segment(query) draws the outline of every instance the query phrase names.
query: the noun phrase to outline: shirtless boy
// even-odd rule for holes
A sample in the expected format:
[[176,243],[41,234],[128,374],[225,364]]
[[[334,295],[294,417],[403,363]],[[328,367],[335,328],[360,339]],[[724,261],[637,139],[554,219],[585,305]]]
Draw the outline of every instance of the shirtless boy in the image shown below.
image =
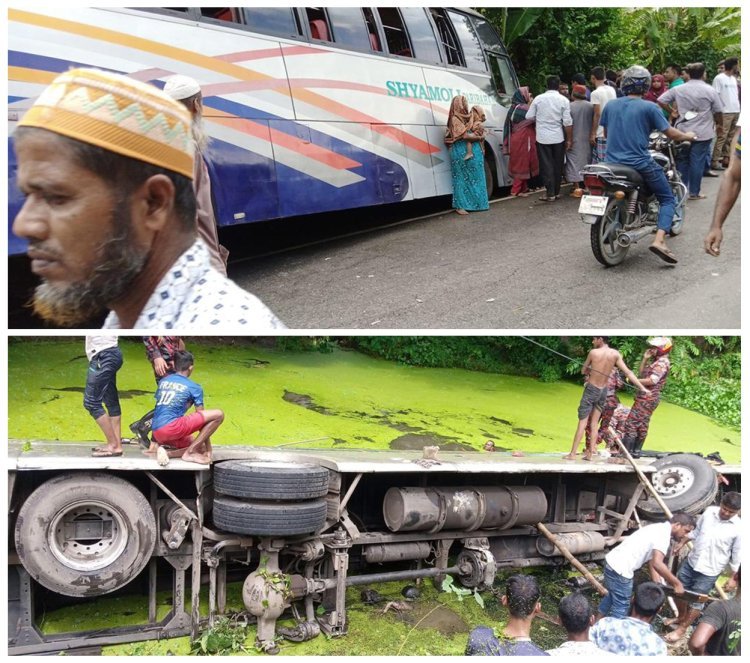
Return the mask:
[[607,397],[607,383],[612,370],[616,365],[632,383],[645,393],[649,391],[644,387],[633,372],[627,367],[618,351],[608,346],[608,336],[595,336],[592,341],[593,348],[589,353],[582,368],[582,372],[586,378],[586,383],[578,410],[578,424],[570,453],[562,458],[569,460],[574,460],[577,454],[577,450],[588,423],[590,433],[589,444],[583,456],[583,460],[590,460],[595,452],[598,439],[598,429],[599,419]]
[[[160,465],[166,465],[170,458],[179,457],[183,460],[200,464],[209,464],[211,460],[211,448],[210,437],[224,421],[224,414],[221,409],[205,410],[203,403],[203,390],[200,385],[189,379],[194,367],[193,355],[186,351],[176,351],[174,355],[174,367],[175,373],[160,380],[156,395],[156,405],[152,427],[153,438],[159,445],[156,457]],[[195,412],[186,414],[191,405],[195,405]],[[176,447],[168,452],[162,445]]]

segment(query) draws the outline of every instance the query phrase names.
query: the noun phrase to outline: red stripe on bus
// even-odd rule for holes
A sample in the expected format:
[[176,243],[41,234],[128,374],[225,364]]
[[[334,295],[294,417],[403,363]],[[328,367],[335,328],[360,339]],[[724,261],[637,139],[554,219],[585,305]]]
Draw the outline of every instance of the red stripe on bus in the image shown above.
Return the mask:
[[278,130],[273,129],[264,124],[234,116],[212,108],[206,119],[241,132],[289,149],[301,155],[340,170],[346,170],[359,167],[361,163],[327,149]]

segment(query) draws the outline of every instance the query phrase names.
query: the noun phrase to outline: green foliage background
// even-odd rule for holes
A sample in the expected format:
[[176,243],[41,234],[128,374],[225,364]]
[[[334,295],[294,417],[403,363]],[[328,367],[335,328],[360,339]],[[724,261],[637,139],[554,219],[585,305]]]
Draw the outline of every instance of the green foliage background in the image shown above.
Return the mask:
[[587,79],[591,67],[598,66],[618,70],[636,63],[646,66],[652,73],[663,71],[667,64],[675,63],[681,66],[698,61],[706,63],[709,80],[714,74],[718,62],[729,56],[740,56],[740,7],[605,8],[599,7],[534,8],[483,8],[479,9],[496,27],[506,43],[521,83],[530,86],[534,94],[544,92],[546,76],[557,75],[569,82],[574,73],[583,73]]

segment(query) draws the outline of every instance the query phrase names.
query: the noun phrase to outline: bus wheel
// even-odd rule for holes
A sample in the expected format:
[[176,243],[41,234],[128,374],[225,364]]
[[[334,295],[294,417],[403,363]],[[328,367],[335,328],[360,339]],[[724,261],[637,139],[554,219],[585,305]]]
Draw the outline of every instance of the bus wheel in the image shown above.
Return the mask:
[[110,593],[124,586],[138,575],[151,557],[156,541],[156,521],[148,501],[141,492],[125,480],[103,473],[90,472],[60,475],[40,485],[24,503],[19,512],[15,533],[16,550],[23,566],[34,579],[47,589],[66,596],[92,597]]
[[261,536],[281,536],[313,533],[322,529],[326,521],[327,507],[326,500],[322,499],[293,503],[250,501],[216,496],[213,503],[213,519],[216,526],[227,532]]
[[497,178],[493,166],[490,161],[493,157],[491,150],[487,149],[484,159],[484,173],[488,198],[493,198],[496,192],[497,186]]
[[[698,515],[708,506],[712,504],[718,491],[718,479],[715,471],[711,465],[701,457],[691,454],[674,454],[656,460],[653,464],[656,469],[650,478],[657,492],[672,512],[683,511],[693,515]],[[664,513],[655,499],[651,498],[638,504],[638,508],[642,515],[649,519],[664,519]]]
[[214,488],[217,493],[242,498],[290,501],[311,499],[323,497],[328,493],[328,469],[312,464],[293,464],[276,461],[232,460],[214,464]]

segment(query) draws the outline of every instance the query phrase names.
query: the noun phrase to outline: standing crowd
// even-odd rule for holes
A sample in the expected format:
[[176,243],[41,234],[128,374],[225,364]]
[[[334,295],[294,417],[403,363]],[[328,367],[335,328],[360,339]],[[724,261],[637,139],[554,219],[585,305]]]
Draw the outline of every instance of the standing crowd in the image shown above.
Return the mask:
[[[701,183],[704,176],[717,177],[718,171],[729,168],[735,133],[739,144],[740,84],[737,58],[728,58],[721,63],[711,85],[706,82],[706,66],[698,61],[682,67],[670,64],[662,74],[653,75],[643,67],[633,66],[619,73],[598,66],[591,69],[588,84],[583,74],[576,73],[569,84],[554,75],[547,78],[545,91],[535,97],[528,86],[519,87],[513,95],[503,130],[502,152],[509,157],[508,172],[512,180],[511,195],[525,198],[537,184],[543,184],[544,192],[538,199],[546,203],[558,200],[563,177],[580,190],[583,186],[582,172],[588,165],[605,162],[625,165],[637,170],[659,202],[658,229],[650,250],[667,263],[674,264],[678,261],[667,245],[676,209],[675,196],[662,170],[648,153],[649,135],[656,130],[675,141],[690,143],[689,148],[677,151],[676,165],[691,200],[702,200]],[[453,206],[459,214],[488,209],[486,178],[481,158],[468,159],[468,150],[481,157],[483,133],[471,130],[476,123],[464,97],[458,95],[452,101],[445,139],[450,151],[454,193]],[[719,213],[719,201],[711,234],[705,241],[707,253],[718,255],[717,232],[727,214]]]
[[[532,623],[542,610],[540,588],[533,575],[519,574],[509,577],[501,604],[508,609],[508,619],[502,630],[480,625],[469,633],[466,654],[473,656],[662,656],[668,653],[667,643],[677,643],[692,629],[687,645],[693,655],[741,655],[740,631],[741,583],[741,495],[735,492],[726,492],[719,506],[708,507],[699,518],[680,512],[665,521],[644,526],[627,537],[607,554],[604,561],[604,585],[607,591],[595,612],[588,598],[580,591],[565,596],[559,603],[559,620],[567,634],[567,640],[557,648],[545,650],[532,640]],[[726,568],[732,572],[722,589],[734,593],[733,597],[714,600],[707,595]],[[669,595],[674,595],[678,614],[672,618],[661,616]],[[683,559],[677,571],[673,572],[669,560],[687,546],[693,548]],[[635,576],[645,565],[649,581],[636,582]],[[675,629],[662,636],[654,628],[658,620],[665,629]]]

